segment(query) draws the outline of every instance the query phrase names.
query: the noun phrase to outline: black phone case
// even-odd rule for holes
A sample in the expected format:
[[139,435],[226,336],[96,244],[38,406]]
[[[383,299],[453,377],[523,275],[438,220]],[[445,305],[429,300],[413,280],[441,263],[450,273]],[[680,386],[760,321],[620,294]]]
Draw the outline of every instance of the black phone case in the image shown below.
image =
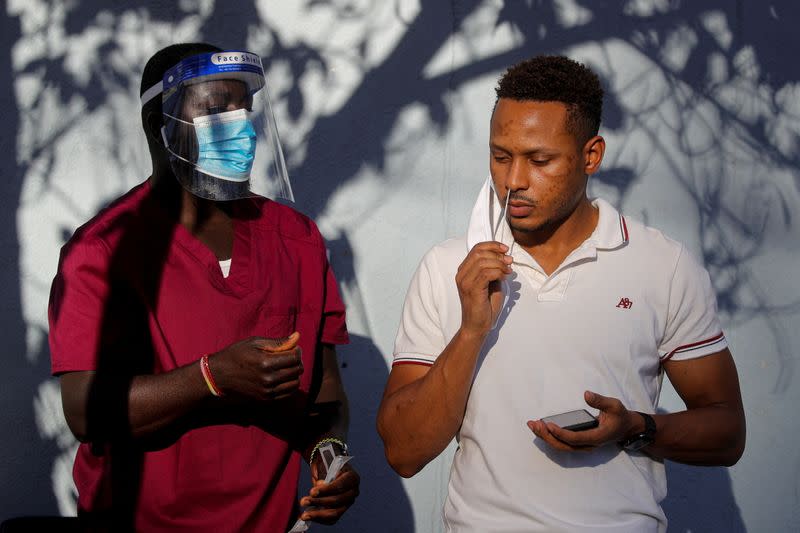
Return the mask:
[[[585,409],[577,409],[579,410],[570,411],[549,416],[542,419],[546,422],[552,422],[563,429],[571,431],[581,431],[591,429],[599,425],[599,420]],[[578,413],[581,415],[579,419],[583,418],[583,421],[571,424],[561,425],[561,421],[557,419],[574,413]]]

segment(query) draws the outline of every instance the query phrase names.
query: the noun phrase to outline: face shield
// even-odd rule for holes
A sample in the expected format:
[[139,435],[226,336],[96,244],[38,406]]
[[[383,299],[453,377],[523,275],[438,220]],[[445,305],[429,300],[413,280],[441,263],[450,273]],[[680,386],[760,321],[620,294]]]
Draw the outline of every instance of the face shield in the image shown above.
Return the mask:
[[256,196],[294,201],[260,58],[254,54],[237,50],[196,55],[185,59],[166,71],[161,82],[142,94],[142,105],[156,97],[162,98],[163,125],[161,130],[162,140],[169,154],[172,170],[185,189],[197,196],[211,200],[224,201]]

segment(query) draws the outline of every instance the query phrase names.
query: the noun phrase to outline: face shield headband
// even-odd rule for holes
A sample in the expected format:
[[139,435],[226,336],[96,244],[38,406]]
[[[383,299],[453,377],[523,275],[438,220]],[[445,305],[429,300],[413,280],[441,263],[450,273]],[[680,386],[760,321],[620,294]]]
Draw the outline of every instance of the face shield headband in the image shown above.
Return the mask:
[[260,59],[256,54],[238,51],[201,54],[186,58],[165,72],[162,80],[142,94],[142,106],[157,97],[161,97],[163,124],[161,131],[162,140],[169,154],[173,172],[184,187],[196,196],[213,200],[232,200],[253,196],[294,201]]

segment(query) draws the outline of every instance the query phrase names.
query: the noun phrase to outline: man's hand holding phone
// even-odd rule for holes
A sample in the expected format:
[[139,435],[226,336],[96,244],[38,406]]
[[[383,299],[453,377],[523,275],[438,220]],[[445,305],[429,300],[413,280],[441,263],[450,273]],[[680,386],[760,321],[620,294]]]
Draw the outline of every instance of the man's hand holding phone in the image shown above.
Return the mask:
[[[632,433],[639,419],[638,414],[625,408],[621,401],[615,398],[607,397],[587,390],[584,394],[584,399],[588,405],[600,411],[595,424],[579,412],[582,411],[591,417],[587,411],[580,410],[535,421],[528,421],[527,425],[534,434],[555,449],[565,451],[587,451],[611,442],[617,443]],[[565,427],[558,424],[559,420],[568,422]],[[573,428],[569,429],[570,424]]]
[[572,431],[582,431],[594,428],[599,425],[598,419],[584,409],[580,409],[546,417],[541,420],[546,423],[551,423],[565,430]]

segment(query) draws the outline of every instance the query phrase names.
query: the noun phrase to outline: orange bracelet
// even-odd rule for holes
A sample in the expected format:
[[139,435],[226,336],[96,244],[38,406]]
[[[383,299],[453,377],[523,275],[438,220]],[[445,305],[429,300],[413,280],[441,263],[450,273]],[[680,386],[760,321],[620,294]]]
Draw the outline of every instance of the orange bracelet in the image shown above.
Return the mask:
[[222,391],[218,388],[213,378],[208,362],[208,355],[201,356],[200,362],[201,372],[206,383],[211,393],[215,396],[219,397],[224,395]]

